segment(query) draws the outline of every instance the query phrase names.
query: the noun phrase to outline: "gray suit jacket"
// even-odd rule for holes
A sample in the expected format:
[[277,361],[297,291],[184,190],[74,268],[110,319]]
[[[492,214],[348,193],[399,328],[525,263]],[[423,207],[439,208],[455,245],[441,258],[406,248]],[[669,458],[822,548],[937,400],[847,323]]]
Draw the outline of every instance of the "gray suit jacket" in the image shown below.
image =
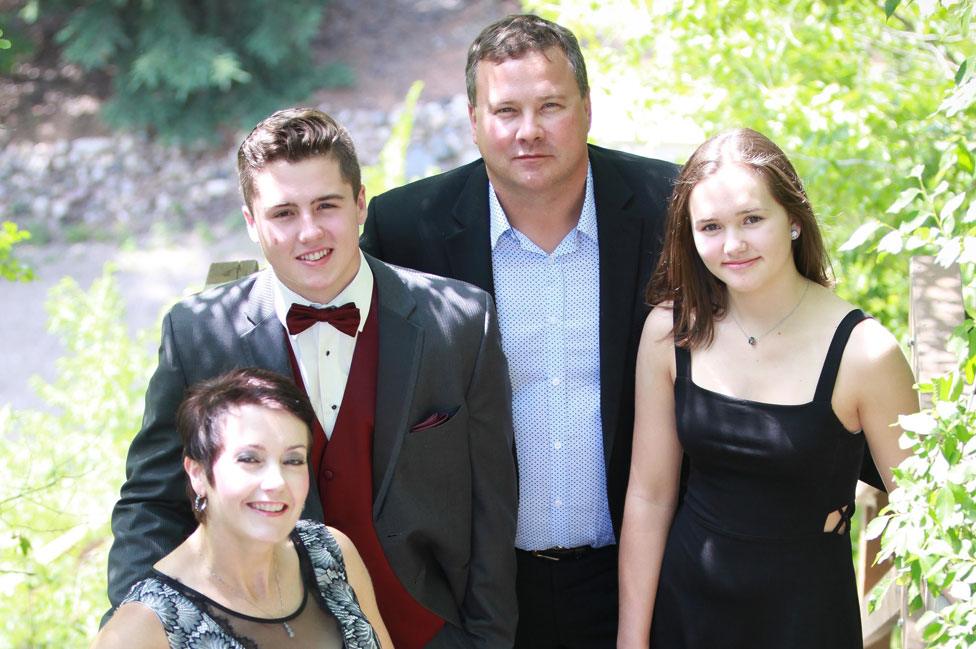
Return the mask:
[[[411,596],[447,621],[432,647],[511,647],[516,623],[514,544],[517,502],[508,376],[490,295],[468,284],[393,267],[368,256],[378,294],[379,364],[373,448],[374,526],[391,566]],[[259,366],[291,377],[283,329],[274,312],[271,273],[265,271],[181,301],[164,318],[158,367],[148,386],[143,426],[132,442],[127,461],[127,478],[112,517],[114,541],[109,557],[109,596],[114,607],[155,562],[182,542],[195,527],[186,492],[181,459],[182,447],[175,426],[175,411],[188,386],[236,367]],[[410,434],[410,427],[433,413],[457,411],[440,426]],[[322,520],[322,507],[316,490],[311,488],[303,517]]]

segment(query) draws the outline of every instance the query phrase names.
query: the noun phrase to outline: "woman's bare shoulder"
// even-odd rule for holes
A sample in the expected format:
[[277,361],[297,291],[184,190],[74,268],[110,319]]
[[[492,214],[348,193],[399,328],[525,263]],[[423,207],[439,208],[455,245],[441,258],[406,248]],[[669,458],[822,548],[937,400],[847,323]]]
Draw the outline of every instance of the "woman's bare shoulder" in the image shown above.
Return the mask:
[[165,631],[157,615],[148,607],[138,602],[129,602],[119,607],[105,626],[95,638],[92,649],[168,649],[169,645]]
[[655,341],[672,337],[674,318],[673,304],[670,302],[664,302],[653,306],[645,321],[643,329],[643,335]]

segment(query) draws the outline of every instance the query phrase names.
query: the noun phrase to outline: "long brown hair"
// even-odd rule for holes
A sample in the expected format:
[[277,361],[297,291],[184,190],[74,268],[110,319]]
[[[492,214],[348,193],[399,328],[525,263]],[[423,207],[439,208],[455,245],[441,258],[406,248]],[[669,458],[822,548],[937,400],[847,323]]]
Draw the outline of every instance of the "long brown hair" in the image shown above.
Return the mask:
[[783,151],[764,135],[747,128],[737,128],[717,134],[699,146],[684,166],[677,180],[669,206],[663,251],[646,291],[645,298],[650,305],[673,302],[675,311],[673,331],[676,345],[689,348],[708,346],[714,338],[714,321],[724,316],[728,307],[728,297],[725,285],[707,270],[696,249],[692,232],[689,199],[694,187],[726,164],[742,164],[763,178],[772,196],[785,210],[789,218],[800,226],[801,236],[792,243],[794,261],[799,274],[823,286],[830,286],[829,271],[830,263],[814,213],[799,176]]

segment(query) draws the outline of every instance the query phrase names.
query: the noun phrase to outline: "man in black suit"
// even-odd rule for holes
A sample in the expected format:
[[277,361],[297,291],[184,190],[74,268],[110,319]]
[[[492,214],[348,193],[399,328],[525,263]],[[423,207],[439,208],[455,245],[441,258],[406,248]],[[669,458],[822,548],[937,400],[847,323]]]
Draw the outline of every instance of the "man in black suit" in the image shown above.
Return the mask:
[[516,646],[534,649],[554,647],[614,647],[616,631],[616,554],[631,452],[635,360],[638,340],[647,309],[641,296],[661,248],[665,211],[677,168],[669,163],[587,145],[591,111],[585,65],[575,37],[563,27],[531,15],[511,16],[487,27],[470,46],[466,74],[471,126],[482,159],[454,170],[377,196],[370,204],[360,247],[385,261],[471,282],[495,295],[503,343],[513,384],[513,406],[520,485],[517,535],[519,619]]
[[185,539],[196,525],[186,493],[175,414],[187,386],[240,366],[257,366],[291,376],[307,391],[317,415],[310,466],[312,484],[303,515],[338,527],[354,540],[371,574],[381,613],[397,647],[510,648],[515,626],[514,552],[516,494],[507,373],[490,296],[469,284],[393,267],[359,252],[358,238],[366,207],[355,150],[346,131],[323,112],[291,108],[268,117],[244,140],[238,155],[246,224],[253,240],[259,243],[271,268],[181,301],[164,319],[158,367],[148,387],[143,425],[129,449],[126,480],[112,516],[114,542],[109,557],[109,596],[115,606],[157,561]]

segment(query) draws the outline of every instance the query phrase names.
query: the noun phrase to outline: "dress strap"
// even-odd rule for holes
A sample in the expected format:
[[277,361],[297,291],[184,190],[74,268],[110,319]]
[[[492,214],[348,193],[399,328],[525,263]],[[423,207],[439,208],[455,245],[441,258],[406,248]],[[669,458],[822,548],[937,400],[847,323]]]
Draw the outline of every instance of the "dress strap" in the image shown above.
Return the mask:
[[[674,347],[675,351],[676,371],[676,378],[690,378],[691,374],[691,370],[690,365],[691,361],[689,348],[679,347],[675,341]],[[673,322],[676,323],[677,317],[677,309],[672,308]]]
[[854,309],[845,316],[836,329],[829,347],[818,382],[815,394],[814,401],[830,401],[843,353],[851,333],[855,326],[868,317],[859,309]]
[[690,379],[691,373],[691,362],[690,351],[686,348],[680,347],[675,343],[676,378],[686,378]]

